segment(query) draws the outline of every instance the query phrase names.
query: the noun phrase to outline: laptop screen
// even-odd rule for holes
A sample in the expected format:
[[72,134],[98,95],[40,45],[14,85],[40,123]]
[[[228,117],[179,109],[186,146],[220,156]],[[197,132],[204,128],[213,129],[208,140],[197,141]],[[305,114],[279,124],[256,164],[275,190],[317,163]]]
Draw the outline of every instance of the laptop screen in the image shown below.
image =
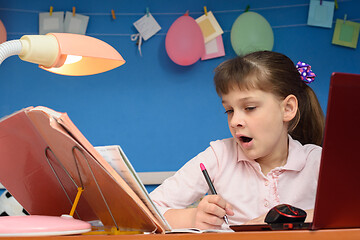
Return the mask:
[[360,75],[341,73],[333,73],[331,77],[327,109],[323,147],[320,168],[318,184],[312,229],[335,228],[347,228],[360,227],[360,179],[359,175],[360,169],[360,158],[357,154],[357,150],[360,150]]

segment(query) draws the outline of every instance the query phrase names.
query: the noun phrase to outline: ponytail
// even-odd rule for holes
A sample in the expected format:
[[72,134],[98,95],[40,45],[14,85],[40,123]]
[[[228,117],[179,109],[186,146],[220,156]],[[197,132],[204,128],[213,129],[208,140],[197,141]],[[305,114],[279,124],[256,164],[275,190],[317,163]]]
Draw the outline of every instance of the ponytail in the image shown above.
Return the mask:
[[294,129],[289,131],[289,133],[293,138],[297,140],[303,144],[311,144],[322,145],[324,129],[325,121],[323,112],[316,96],[313,90],[306,84],[304,84],[305,91],[303,96],[298,96],[303,99],[298,99],[299,105],[299,111],[298,109],[299,118],[294,120],[298,122]]

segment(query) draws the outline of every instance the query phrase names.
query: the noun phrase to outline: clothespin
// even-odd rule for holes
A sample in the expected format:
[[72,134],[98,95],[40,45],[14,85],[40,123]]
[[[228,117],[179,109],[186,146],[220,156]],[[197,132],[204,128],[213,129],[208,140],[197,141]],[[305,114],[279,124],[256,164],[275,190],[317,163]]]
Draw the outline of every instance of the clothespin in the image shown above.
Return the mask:
[[112,8],[111,12],[112,18],[114,21],[116,18],[116,16],[114,10]]
[[146,16],[149,17],[149,7],[147,7],[146,10]]
[[206,17],[207,15],[207,8],[208,7],[204,6],[204,11]]
[[347,14],[344,15],[344,20],[343,24],[345,24],[347,19]]
[[335,2],[335,8],[337,11],[338,7],[338,1],[337,0],[333,1]]
[[76,9],[73,5],[72,10],[72,15],[74,18],[76,11]]
[[185,16],[189,16],[189,11],[188,9],[184,15]]
[[244,12],[248,12],[250,8],[250,4],[249,6],[248,4]]
[[53,6],[50,6],[50,8],[49,15],[52,16],[53,10]]

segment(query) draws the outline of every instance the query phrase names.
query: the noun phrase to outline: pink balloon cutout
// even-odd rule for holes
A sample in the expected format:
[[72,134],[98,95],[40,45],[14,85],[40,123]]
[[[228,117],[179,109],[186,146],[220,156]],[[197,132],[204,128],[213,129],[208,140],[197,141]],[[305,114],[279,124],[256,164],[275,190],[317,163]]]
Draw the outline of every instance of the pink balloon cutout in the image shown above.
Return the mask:
[[6,41],[7,39],[7,33],[5,27],[0,19],[0,44]]
[[166,50],[168,55],[172,61],[179,65],[186,66],[193,64],[199,60],[204,53],[205,49],[204,38],[201,30],[196,21],[190,16],[185,15],[178,18],[170,27],[168,31],[166,36],[165,43]]

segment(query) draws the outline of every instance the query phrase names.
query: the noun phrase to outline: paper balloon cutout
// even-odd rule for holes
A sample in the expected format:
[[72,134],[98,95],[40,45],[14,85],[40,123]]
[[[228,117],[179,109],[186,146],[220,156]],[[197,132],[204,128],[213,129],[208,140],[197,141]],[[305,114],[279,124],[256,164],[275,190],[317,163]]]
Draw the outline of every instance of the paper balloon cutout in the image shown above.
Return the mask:
[[0,19],[0,44],[6,41],[7,39],[7,33],[5,27]]
[[244,55],[251,52],[263,50],[267,50],[271,51],[273,47],[274,43],[274,37],[272,29],[270,25],[264,17],[259,14],[254,12],[249,11],[242,14],[237,18],[233,24],[231,31],[231,43],[233,48],[237,55]]
[[204,39],[202,32],[200,28],[196,22],[192,17],[186,15],[178,18],[170,27],[168,31],[166,36],[165,43],[166,50],[168,55],[172,61],[179,65],[186,66],[193,64],[199,60],[204,53],[205,49]]

